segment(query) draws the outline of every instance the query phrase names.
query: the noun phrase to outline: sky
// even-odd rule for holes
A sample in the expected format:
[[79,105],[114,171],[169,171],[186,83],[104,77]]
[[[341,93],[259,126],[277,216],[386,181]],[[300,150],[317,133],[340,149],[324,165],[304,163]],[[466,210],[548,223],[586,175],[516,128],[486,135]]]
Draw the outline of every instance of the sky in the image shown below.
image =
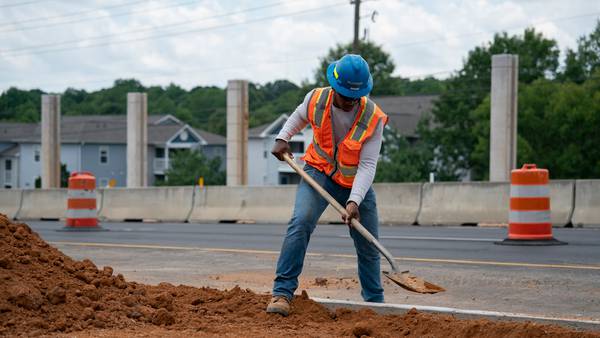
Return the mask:
[[[347,0],[235,0],[0,0],[0,92],[14,86],[23,89],[39,88],[47,92],[63,92],[67,87],[90,90],[110,87],[117,78],[136,78],[146,86],[176,84],[188,89],[198,86],[225,86],[228,79],[244,79],[261,84],[279,79],[287,79],[298,84],[307,79],[313,80],[320,58],[335,44],[351,42],[353,35],[354,6]],[[600,17],[600,0],[363,0],[361,7],[361,37],[365,35],[389,53],[396,66],[395,75],[416,79],[430,75],[440,78],[447,77],[460,68],[469,50],[490,40],[495,32],[506,31],[511,34],[521,34],[526,27],[532,27],[558,42],[561,51],[575,47],[578,37],[591,33]]]

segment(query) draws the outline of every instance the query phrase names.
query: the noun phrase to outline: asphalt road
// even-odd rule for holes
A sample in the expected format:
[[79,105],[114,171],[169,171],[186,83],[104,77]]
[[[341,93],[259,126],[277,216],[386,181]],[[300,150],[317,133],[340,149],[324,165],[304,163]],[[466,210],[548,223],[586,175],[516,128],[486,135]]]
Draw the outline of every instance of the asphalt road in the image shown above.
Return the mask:
[[[554,237],[569,244],[561,246],[501,246],[493,243],[505,238],[507,229],[503,228],[453,227],[383,226],[380,230],[380,241],[394,256],[429,259],[458,260],[543,264],[591,265],[600,268],[600,229],[554,229]],[[102,227],[110,231],[100,232],[67,232],[59,231],[64,225],[60,222],[27,222],[46,240],[52,242],[66,242],[109,243],[206,248],[241,249],[279,251],[287,227],[283,225],[249,224],[192,224],[170,223],[103,223]],[[333,254],[355,254],[354,247],[345,225],[319,225],[313,234],[309,247],[309,252]]]

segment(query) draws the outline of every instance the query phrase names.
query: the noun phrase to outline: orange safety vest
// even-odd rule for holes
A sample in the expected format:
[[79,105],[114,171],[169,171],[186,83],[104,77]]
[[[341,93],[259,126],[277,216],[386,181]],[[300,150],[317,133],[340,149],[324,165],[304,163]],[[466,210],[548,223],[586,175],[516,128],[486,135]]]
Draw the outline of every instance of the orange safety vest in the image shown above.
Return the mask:
[[366,97],[360,98],[360,107],[352,127],[343,139],[336,146],[334,142],[331,109],[334,91],[329,87],[315,89],[310,99],[308,107],[308,118],[313,130],[313,141],[308,148],[303,158],[305,162],[331,177],[335,182],[346,188],[351,188],[358,168],[361,149],[364,142],[371,137],[379,121],[383,121],[384,126],[387,122],[387,116],[373,101]]

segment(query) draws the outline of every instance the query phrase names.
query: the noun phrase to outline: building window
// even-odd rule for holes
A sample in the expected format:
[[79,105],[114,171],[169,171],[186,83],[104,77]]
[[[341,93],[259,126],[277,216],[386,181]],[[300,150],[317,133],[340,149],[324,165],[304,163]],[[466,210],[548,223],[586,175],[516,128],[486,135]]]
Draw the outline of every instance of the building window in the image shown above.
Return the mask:
[[289,145],[292,153],[304,153],[304,142],[298,142],[294,141],[296,142],[289,142]]
[[35,162],[39,162],[40,160],[40,151],[39,147],[36,147],[34,150],[34,160]]
[[279,180],[279,184],[283,185],[287,185],[288,183],[288,177],[286,176],[280,175]]
[[165,156],[165,149],[163,148],[155,148],[155,157],[158,158],[164,158]]
[[297,184],[300,182],[300,177],[298,174],[292,173],[280,173],[279,176],[279,183],[280,185]]
[[108,146],[100,146],[99,149],[99,163],[102,164],[107,164],[109,160],[109,153]]
[[263,154],[263,158],[267,158],[267,151],[264,151]]

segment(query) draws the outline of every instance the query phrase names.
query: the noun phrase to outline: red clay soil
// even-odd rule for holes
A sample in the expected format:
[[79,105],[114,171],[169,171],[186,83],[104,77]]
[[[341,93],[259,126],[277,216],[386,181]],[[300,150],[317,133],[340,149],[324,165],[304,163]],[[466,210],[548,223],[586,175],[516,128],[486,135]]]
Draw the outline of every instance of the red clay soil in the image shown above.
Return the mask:
[[355,336],[392,337],[600,337],[600,332],[583,332],[557,326],[484,320],[460,320],[448,315],[432,315],[412,310],[402,315],[379,315],[370,310],[354,311],[343,309],[332,312],[312,301],[304,294],[294,299],[292,314],[285,318],[278,315],[269,315],[264,312],[269,297],[238,288],[224,291],[163,283],[153,286],[127,282],[121,274],[115,275],[110,267],[99,269],[89,260],[75,261],[45,242],[25,224],[13,224],[5,216],[0,214],[0,336],[67,335],[71,337],[126,336],[146,337],[159,336],[187,337],[226,336],[262,337],[267,336],[300,336],[323,337]]

